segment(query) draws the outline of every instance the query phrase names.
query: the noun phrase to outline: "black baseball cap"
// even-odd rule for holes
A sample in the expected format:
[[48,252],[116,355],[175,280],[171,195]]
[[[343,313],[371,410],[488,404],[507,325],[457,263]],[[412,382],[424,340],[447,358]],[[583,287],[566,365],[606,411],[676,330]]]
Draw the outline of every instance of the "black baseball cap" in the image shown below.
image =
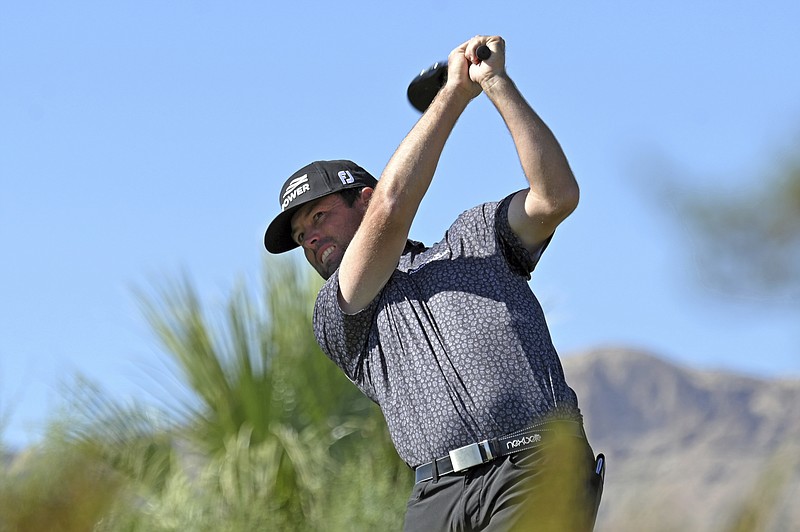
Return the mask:
[[291,218],[300,206],[317,199],[346,189],[376,186],[377,180],[363,168],[348,160],[332,160],[330,161],[315,161],[300,169],[287,179],[280,191],[279,200],[281,211],[269,225],[265,233],[264,243],[267,250],[275,254],[282,253],[298,247],[291,234]]

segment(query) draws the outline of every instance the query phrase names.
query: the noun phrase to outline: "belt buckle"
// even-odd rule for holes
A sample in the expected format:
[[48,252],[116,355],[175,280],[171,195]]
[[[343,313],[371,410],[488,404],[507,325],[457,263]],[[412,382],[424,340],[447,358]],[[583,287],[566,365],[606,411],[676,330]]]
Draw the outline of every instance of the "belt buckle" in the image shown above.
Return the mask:
[[486,462],[494,458],[487,439],[480,442],[467,445],[460,448],[449,451],[450,460],[454,472],[462,471]]

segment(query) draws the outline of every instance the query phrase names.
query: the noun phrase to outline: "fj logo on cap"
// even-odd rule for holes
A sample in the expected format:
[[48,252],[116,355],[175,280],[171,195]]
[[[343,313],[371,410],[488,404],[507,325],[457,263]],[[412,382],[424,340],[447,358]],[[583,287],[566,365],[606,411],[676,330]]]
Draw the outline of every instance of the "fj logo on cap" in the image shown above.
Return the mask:
[[343,185],[352,184],[355,180],[351,173],[347,170],[343,170],[343,171],[338,172],[338,176],[341,181]]
[[292,180],[287,186],[283,195],[282,210],[285,210],[290,203],[299,196],[310,190],[310,186],[308,183],[308,174],[304,174],[304,175]]

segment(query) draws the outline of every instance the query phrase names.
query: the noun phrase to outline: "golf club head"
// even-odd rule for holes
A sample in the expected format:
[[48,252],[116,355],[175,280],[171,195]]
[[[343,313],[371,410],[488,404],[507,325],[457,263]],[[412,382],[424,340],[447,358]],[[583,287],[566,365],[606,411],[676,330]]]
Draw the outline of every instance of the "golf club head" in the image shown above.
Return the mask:
[[407,96],[409,101],[413,107],[422,113],[428,108],[438,92],[446,82],[447,76],[447,60],[434,63],[429,67],[421,71],[410,83],[407,90]]
[[[407,90],[407,97],[412,106],[423,114],[435,97],[438,92],[446,83],[448,62],[446,60],[437,62],[420,72],[410,83]],[[491,55],[491,50],[485,45],[481,45],[476,51],[477,57],[482,61],[488,60]]]

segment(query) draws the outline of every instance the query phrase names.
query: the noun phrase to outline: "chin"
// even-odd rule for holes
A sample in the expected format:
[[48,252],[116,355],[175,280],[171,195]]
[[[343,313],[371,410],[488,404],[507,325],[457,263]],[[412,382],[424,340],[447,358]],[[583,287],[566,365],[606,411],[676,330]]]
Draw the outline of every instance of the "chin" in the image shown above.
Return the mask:
[[320,275],[326,280],[330,278],[333,274],[339,267],[341,260],[337,261],[332,261],[325,265],[321,265],[317,270]]
[[320,265],[319,267],[315,266],[316,270],[322,278],[326,280],[330,278],[336,268],[332,265]]

